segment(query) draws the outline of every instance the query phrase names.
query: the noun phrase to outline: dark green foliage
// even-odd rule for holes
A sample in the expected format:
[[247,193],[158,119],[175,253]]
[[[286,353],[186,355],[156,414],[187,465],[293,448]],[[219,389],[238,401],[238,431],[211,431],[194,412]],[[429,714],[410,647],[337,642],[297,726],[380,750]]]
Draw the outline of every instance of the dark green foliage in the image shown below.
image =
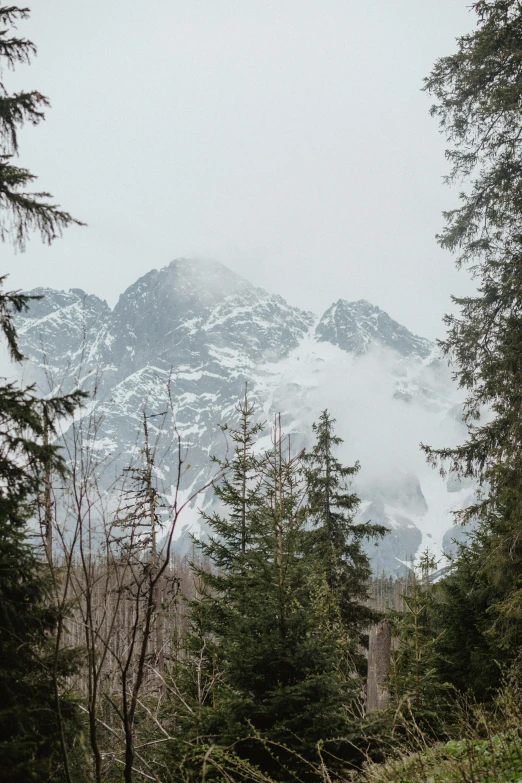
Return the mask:
[[489,536],[482,537],[478,530],[470,542],[460,546],[455,568],[438,584],[437,597],[431,608],[432,621],[435,627],[443,630],[436,645],[437,657],[436,666],[440,681],[449,683],[462,695],[470,693],[481,702],[489,701],[502,682],[502,664],[506,665],[510,659],[509,649],[500,648],[496,635],[492,633],[494,627],[491,609],[500,594],[499,589],[487,574],[487,564],[489,557]]
[[257,437],[264,427],[260,423],[253,424],[254,407],[250,404],[245,391],[245,397],[236,410],[240,417],[240,428],[222,427],[234,445],[234,453],[231,460],[221,464],[221,468],[226,472],[222,481],[214,487],[216,497],[229,511],[225,518],[216,513],[210,517],[203,515],[213,530],[211,551],[203,547],[204,555],[211,556],[216,568],[225,570],[236,565],[237,556],[245,554],[250,542],[249,538],[252,516],[262,505],[260,490],[262,484],[261,461],[254,451]]
[[[454,300],[461,308],[461,316],[447,316],[448,337],[442,344],[445,354],[457,361],[456,375],[461,385],[469,391],[465,414],[470,428],[470,439],[460,448],[429,452],[434,457],[450,458],[457,473],[478,476],[492,483],[491,504],[495,502],[496,489],[518,469],[520,459],[521,391],[521,317],[522,235],[520,231],[520,212],[522,204],[522,143],[520,102],[522,98],[521,53],[522,13],[517,2],[478,2],[474,6],[480,20],[477,31],[460,39],[458,54],[439,60],[425,86],[438,101],[433,110],[453,145],[446,154],[452,165],[450,180],[471,178],[471,190],[461,194],[462,206],[446,214],[446,227],[440,239],[441,245],[459,252],[458,264],[470,264],[479,286],[478,296]],[[495,414],[493,421],[475,424],[483,406],[491,406]]]
[[[455,375],[466,392],[465,417],[469,432],[467,441],[458,447],[436,450],[424,447],[431,462],[446,461],[457,475],[478,477],[483,493],[462,517],[480,521],[478,543],[464,550],[449,583],[451,591],[462,592],[474,573],[485,615],[475,624],[473,637],[477,652],[493,638],[495,647],[504,650],[503,661],[516,655],[522,644],[520,598],[522,515],[522,228],[522,6],[514,0],[481,0],[472,6],[479,20],[475,31],[459,39],[456,54],[438,60],[425,86],[436,102],[432,110],[451,144],[447,157],[451,165],[448,181],[468,180],[469,186],[461,195],[460,207],[445,213],[446,226],[439,240],[442,246],[458,253],[458,265],[469,265],[479,288],[475,296],[454,299],[461,314],[447,316],[448,336],[442,344],[443,352],[456,363]],[[485,693],[485,682],[474,680],[480,693]],[[486,409],[493,415],[481,418]],[[478,644],[476,633],[485,638]]]
[[[32,297],[16,292],[1,292],[1,298],[2,306],[0,309],[0,329],[4,336],[7,342],[8,350],[12,360],[20,362],[23,358],[18,346],[13,318],[13,312],[22,312],[28,310],[30,301],[40,297]],[[0,289],[5,284],[6,276],[0,277]]]
[[[50,636],[58,618],[51,608],[51,582],[45,566],[38,558],[36,548],[28,542],[27,520],[35,514],[43,470],[50,467],[59,474],[64,472],[64,463],[55,445],[44,445],[44,436],[53,435],[53,424],[58,418],[72,414],[83,395],[76,393],[60,398],[43,401],[36,396],[32,388],[23,389],[13,382],[0,386],[0,763],[5,781],[45,780],[53,769],[56,775],[62,764],[60,711],[65,722],[72,710],[59,696],[57,689],[71,665],[61,654],[56,653]],[[0,323],[4,326],[12,356],[19,357],[19,351],[9,309],[27,304],[27,297],[0,293]]]
[[[65,677],[73,671],[74,661],[59,651],[52,635],[59,618],[52,606],[52,579],[47,567],[40,559],[34,544],[30,542],[28,521],[36,516],[44,472],[64,474],[64,462],[52,441],[57,420],[72,414],[83,396],[80,392],[58,398],[41,400],[34,387],[24,388],[15,382],[5,382],[0,388],[0,765],[2,780],[17,782],[70,778],[70,767],[65,749],[67,735],[75,715],[74,705],[63,697]],[[29,232],[36,229],[48,243],[66,226],[77,221],[50,203],[48,194],[27,192],[26,187],[35,177],[26,170],[13,165],[12,159],[18,152],[17,130],[25,123],[38,124],[44,117],[42,109],[49,103],[38,91],[9,94],[0,81],[0,240],[11,239],[16,247],[23,249]],[[3,69],[29,62],[36,49],[33,43],[12,33],[17,21],[28,17],[28,9],[2,5],[0,9],[0,78],[4,76]],[[19,362],[23,358],[18,346],[12,312],[28,309],[31,298],[16,292],[0,292],[0,328],[12,359]]]
[[315,556],[322,561],[328,585],[333,594],[344,628],[351,638],[354,653],[357,644],[362,642],[361,635],[378,616],[367,604],[371,567],[369,559],[361,547],[363,540],[383,536],[388,531],[385,527],[368,522],[355,524],[354,519],[359,503],[358,496],[347,491],[347,484],[360,468],[358,462],[352,467],[344,467],[335,456],[334,449],[343,443],[342,439],[334,433],[335,420],[325,410],[312,428],[317,439],[311,450],[303,455],[304,471],[307,493],[307,516],[313,527],[307,542]]
[[[239,408],[241,427],[230,432],[236,447],[227,478],[216,491],[227,512],[205,517],[213,532],[210,541],[200,546],[210,568],[195,568],[202,594],[189,605],[190,629],[186,641],[181,681],[189,682],[190,710],[185,710],[185,738],[192,737],[194,747],[216,744],[279,780],[287,780],[290,774],[300,774],[303,780],[318,778],[311,765],[319,764],[318,744],[333,767],[342,767],[359,756],[350,743],[357,734],[362,683],[355,672],[354,643],[342,622],[337,590],[330,586],[324,548],[314,549],[313,542],[321,540],[307,518],[306,487],[301,454],[292,454],[290,442],[282,436],[277,420],[272,432],[272,449],[259,456],[254,451],[255,439],[260,427],[251,423],[253,411],[246,398]],[[351,628],[361,631],[364,615],[351,620]],[[363,588],[353,581],[362,596]],[[356,573],[362,579],[366,569]],[[332,498],[332,514],[337,514]]]
[[452,724],[454,708],[452,686],[441,677],[439,666],[439,647],[446,631],[439,632],[437,609],[440,598],[440,589],[430,578],[438,563],[425,550],[417,567],[411,570],[409,582],[403,594],[404,610],[390,613],[396,637],[396,643],[392,653],[390,688],[394,713],[393,718],[399,729],[410,724],[413,717],[413,727],[434,737],[445,736]]
[[[39,232],[43,240],[49,243],[61,233],[62,229],[73,223],[80,223],[50,202],[51,194],[44,192],[33,192],[27,189],[36,178],[26,169],[13,164],[12,159],[18,152],[18,129],[27,122],[36,126],[44,117],[43,109],[50,104],[48,99],[35,90],[28,92],[9,94],[1,80],[0,83],[0,240],[10,239],[16,247],[23,249],[29,232],[35,230]],[[13,34],[17,21],[28,17],[29,9],[12,6],[0,6],[0,80],[4,68],[13,68],[20,63],[28,63],[37,50],[32,42]]]
[[[474,7],[481,19],[477,31],[460,39],[458,54],[438,61],[425,87],[438,101],[433,110],[454,146],[446,153],[452,165],[450,181],[471,177],[471,191],[461,195],[462,206],[446,214],[446,228],[440,239],[442,246],[459,251],[458,264],[470,264],[479,286],[478,296],[454,300],[461,308],[461,316],[447,316],[448,337],[442,344],[445,354],[457,362],[456,377],[468,393],[465,412],[471,435],[462,447],[427,452],[433,457],[449,458],[457,474],[476,475],[492,484],[488,502],[470,510],[468,515],[482,513],[495,504],[497,492],[519,472],[521,423],[521,326],[522,234],[520,230],[520,212],[522,204],[522,144],[520,103],[522,90],[520,37],[522,33],[522,12],[516,2],[478,2]],[[491,407],[495,414],[492,421],[475,424],[484,406]]]
[[51,609],[51,586],[41,562],[37,558],[33,547],[27,543],[25,529],[15,527],[15,519],[6,512],[6,502],[0,516],[0,762],[2,766],[2,780],[9,781],[48,780],[52,773],[59,779],[63,764],[58,707],[64,723],[69,723],[77,717],[73,704],[60,695],[58,705],[55,685],[64,688],[66,674],[70,674],[72,661],[60,654],[55,660],[55,647],[51,636],[57,621],[56,613]]

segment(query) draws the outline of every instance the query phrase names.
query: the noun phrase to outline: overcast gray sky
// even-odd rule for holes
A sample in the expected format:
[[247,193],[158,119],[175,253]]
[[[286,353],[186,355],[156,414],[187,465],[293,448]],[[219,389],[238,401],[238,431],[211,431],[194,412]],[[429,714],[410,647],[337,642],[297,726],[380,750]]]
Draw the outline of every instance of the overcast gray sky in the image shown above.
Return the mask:
[[20,24],[20,32],[36,41],[40,52],[33,64],[5,77],[7,88],[36,88],[53,102],[45,123],[22,133],[20,163],[39,175],[38,187],[51,191],[59,203],[89,225],[70,229],[48,249],[35,238],[24,254],[15,255],[6,244],[0,248],[12,287],[81,287],[114,303],[121,292],[139,276],[180,256],[202,256],[220,260],[245,277],[301,307],[321,312],[337,298],[368,299],[416,332],[432,338],[444,332],[440,322],[451,295],[471,290],[467,275],[454,270],[452,257],[438,248],[433,235],[442,228],[441,210],[452,205],[455,197],[443,184],[445,142],[429,112],[430,99],[419,90],[435,59],[455,50],[454,38],[474,27],[468,0],[149,0],[145,3],[134,0],[41,0],[33,5],[31,22]]

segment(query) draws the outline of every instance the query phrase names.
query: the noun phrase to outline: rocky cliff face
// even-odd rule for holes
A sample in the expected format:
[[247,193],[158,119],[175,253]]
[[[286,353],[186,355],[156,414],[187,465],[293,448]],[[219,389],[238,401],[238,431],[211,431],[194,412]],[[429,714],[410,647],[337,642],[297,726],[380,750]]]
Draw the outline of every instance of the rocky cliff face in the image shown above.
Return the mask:
[[[436,551],[453,522],[449,510],[462,502],[464,490],[452,485],[450,494],[439,479],[420,476],[414,466],[424,465],[416,447],[422,435],[408,425],[419,412],[440,428],[452,421],[458,428],[460,413],[446,369],[435,357],[430,342],[413,334],[369,302],[339,300],[320,317],[289,305],[284,299],[255,287],[219,263],[178,260],[139,279],[123,293],[113,311],[100,299],[75,288],[68,292],[40,289],[30,292],[45,297],[33,303],[29,313],[16,318],[23,351],[29,359],[30,370],[42,388],[67,391],[79,385],[96,395],[88,410],[100,418],[94,445],[100,457],[108,459],[107,484],[139,453],[142,412],[162,415],[150,421],[160,454],[166,451],[173,429],[173,414],[191,467],[185,474],[185,489],[199,482],[209,474],[209,456],[222,453],[225,445],[219,424],[233,418],[235,405],[247,382],[264,421],[279,410],[296,443],[308,443],[311,423],[326,406],[339,421],[340,433],[348,442],[345,461],[351,461],[370,446],[368,465],[363,464],[357,488],[362,498],[361,515],[389,526],[390,534],[379,546],[369,545],[376,572],[403,571],[405,562],[427,544]],[[386,422],[396,423],[396,452],[418,454],[411,464],[390,464],[385,471],[374,467],[371,447],[394,458],[393,441],[374,424],[385,408]],[[174,480],[177,460],[168,456],[157,462],[157,474],[167,493]],[[187,522],[197,526],[195,513]]]
[[427,340],[415,335],[395,321],[384,311],[364,300],[353,302],[340,299],[329,308],[320,319],[315,332],[317,340],[329,342],[357,355],[363,354],[377,346],[394,350],[403,357],[416,357],[424,360],[433,350],[433,345]]

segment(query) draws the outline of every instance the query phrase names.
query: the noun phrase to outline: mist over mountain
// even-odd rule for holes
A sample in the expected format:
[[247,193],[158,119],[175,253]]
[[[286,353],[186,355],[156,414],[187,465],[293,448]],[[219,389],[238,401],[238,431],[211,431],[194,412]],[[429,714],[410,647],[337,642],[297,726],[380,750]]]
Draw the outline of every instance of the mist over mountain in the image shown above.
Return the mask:
[[[373,304],[341,298],[319,316],[289,305],[283,298],[256,287],[217,262],[176,260],[163,269],[150,271],[125,290],[112,311],[104,301],[81,290],[37,289],[29,293],[44,297],[33,303],[29,312],[15,317],[22,349],[28,360],[26,370],[44,391],[82,387],[96,395],[85,410],[96,413],[100,422],[92,444],[101,461],[107,460],[106,485],[140,454],[142,413],[165,415],[150,420],[157,447],[156,474],[167,496],[178,468],[175,455],[166,453],[173,434],[173,414],[191,465],[184,475],[183,488],[189,490],[211,474],[210,455],[222,456],[226,442],[218,425],[234,419],[234,407],[247,384],[259,410],[259,418],[269,424],[274,413],[280,411],[286,431],[292,433],[296,447],[310,443],[312,423],[326,407],[338,421],[338,432],[345,440],[340,457],[347,463],[362,462],[355,486],[362,499],[360,517],[387,525],[391,532],[378,546],[368,545],[375,572],[403,572],[406,562],[427,546],[437,555],[447,548],[454,532],[451,511],[462,506],[472,490],[453,480],[446,483],[426,465],[419,448],[420,440],[436,446],[457,443],[463,434],[458,393],[433,344],[411,332]],[[189,510],[178,533],[178,549],[187,545],[187,530],[198,530],[197,508]],[[201,503],[211,503],[210,492]]]

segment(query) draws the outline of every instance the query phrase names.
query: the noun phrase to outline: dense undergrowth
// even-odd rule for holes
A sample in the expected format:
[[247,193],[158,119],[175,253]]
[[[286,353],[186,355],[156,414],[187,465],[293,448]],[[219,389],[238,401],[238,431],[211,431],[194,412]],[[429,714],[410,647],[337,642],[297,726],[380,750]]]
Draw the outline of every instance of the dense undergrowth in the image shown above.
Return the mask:
[[409,722],[409,735],[406,742],[400,742],[384,763],[367,762],[362,772],[354,774],[353,781],[360,783],[515,783],[522,780],[522,712],[518,694],[511,683],[505,686],[493,704],[488,707],[463,701],[456,704],[455,738],[446,741],[432,742],[413,721]]
[[385,764],[370,766],[360,780],[366,783],[446,783],[508,783],[522,780],[522,738],[518,729],[512,730],[480,740],[465,739],[436,745],[418,753],[404,755]]

